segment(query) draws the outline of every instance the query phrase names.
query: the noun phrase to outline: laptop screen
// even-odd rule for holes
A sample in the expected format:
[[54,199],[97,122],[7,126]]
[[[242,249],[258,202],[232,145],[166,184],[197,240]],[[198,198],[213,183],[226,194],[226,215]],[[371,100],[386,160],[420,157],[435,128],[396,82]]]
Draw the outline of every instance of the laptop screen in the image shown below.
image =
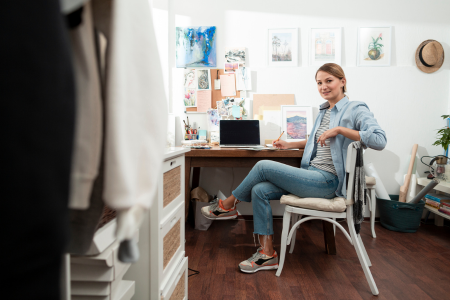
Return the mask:
[[259,120],[220,120],[220,145],[249,145],[253,144],[260,145],[260,133]]

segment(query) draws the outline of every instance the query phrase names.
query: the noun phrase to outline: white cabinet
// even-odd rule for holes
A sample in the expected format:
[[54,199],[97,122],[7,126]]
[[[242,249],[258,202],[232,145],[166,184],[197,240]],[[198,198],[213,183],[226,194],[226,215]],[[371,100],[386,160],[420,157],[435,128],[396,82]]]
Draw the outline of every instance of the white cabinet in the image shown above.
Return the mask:
[[157,199],[153,203],[146,219],[140,229],[140,237],[139,248],[141,256],[139,262],[131,266],[124,278],[130,280],[136,281],[136,289],[134,299],[174,299],[187,300],[188,259],[185,255],[185,206],[184,202],[185,190],[185,154],[189,149],[178,147],[167,149],[158,183]]

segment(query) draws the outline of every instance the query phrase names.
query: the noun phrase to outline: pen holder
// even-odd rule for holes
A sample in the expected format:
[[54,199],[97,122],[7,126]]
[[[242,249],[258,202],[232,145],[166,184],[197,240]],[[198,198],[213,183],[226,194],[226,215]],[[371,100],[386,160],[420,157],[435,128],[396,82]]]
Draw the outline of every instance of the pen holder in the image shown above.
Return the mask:
[[194,140],[198,139],[198,135],[196,134],[185,134],[185,140]]

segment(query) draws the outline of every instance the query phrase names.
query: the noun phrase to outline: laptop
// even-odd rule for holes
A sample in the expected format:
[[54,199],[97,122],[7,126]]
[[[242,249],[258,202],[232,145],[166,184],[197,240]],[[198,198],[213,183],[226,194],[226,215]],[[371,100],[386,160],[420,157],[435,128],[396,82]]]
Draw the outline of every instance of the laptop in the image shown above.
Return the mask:
[[260,145],[260,131],[259,120],[220,120],[220,147],[264,147]]

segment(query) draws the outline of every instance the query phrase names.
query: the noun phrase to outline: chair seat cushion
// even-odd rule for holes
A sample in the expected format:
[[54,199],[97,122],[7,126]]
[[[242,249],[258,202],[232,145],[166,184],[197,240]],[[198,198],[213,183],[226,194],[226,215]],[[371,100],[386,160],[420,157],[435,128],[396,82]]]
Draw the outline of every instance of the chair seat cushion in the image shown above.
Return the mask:
[[346,208],[345,198],[341,197],[336,197],[332,199],[318,198],[301,198],[295,195],[289,194],[281,197],[280,202],[282,204],[287,204],[292,206],[310,209],[323,211],[334,212],[345,212]]

